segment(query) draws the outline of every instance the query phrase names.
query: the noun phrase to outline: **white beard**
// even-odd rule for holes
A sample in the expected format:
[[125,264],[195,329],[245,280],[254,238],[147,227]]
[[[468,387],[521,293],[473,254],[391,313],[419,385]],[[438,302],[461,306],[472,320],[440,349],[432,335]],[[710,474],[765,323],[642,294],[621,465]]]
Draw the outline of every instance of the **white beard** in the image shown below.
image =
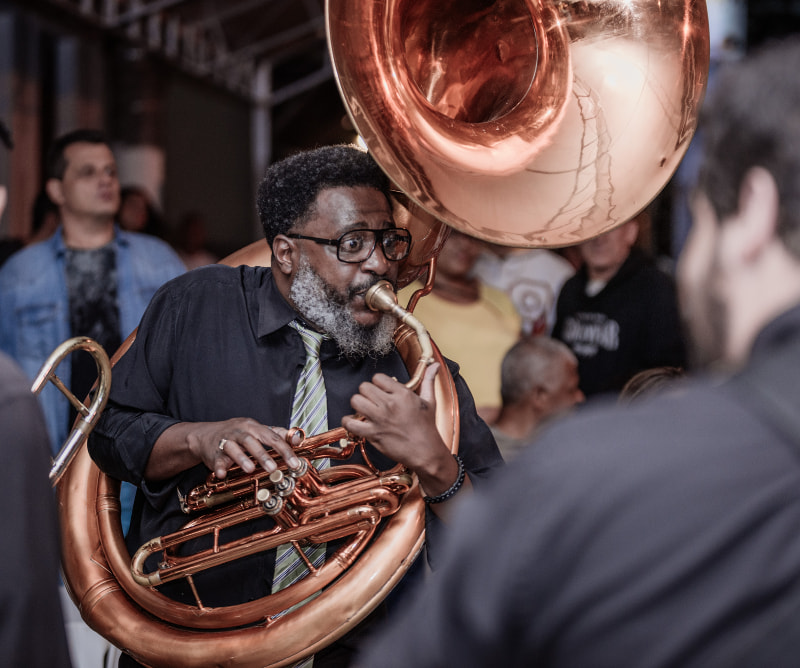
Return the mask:
[[350,289],[349,294],[345,295],[340,294],[317,274],[305,258],[302,258],[296,275],[290,289],[290,296],[296,308],[304,318],[319,328],[335,341],[345,356],[352,358],[377,357],[388,354],[393,348],[393,335],[396,325],[395,318],[389,314],[384,314],[375,326],[369,327],[359,324],[353,317],[347,305],[352,296],[375,283]]

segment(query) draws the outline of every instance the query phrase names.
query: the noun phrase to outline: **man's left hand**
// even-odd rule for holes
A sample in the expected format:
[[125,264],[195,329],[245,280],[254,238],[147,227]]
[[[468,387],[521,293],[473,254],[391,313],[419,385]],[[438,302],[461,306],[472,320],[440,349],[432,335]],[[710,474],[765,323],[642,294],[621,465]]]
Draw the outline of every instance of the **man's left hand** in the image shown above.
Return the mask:
[[435,378],[439,370],[439,363],[434,363],[426,369],[418,394],[391,377],[383,374],[374,375],[372,382],[364,382],[359,387],[359,393],[351,398],[351,405],[362,419],[356,416],[345,416],[342,420],[342,426],[350,432],[366,439],[387,457],[404,465],[417,474],[425,494],[429,496],[436,496],[448,490],[458,476],[458,465],[439,433],[436,425]]

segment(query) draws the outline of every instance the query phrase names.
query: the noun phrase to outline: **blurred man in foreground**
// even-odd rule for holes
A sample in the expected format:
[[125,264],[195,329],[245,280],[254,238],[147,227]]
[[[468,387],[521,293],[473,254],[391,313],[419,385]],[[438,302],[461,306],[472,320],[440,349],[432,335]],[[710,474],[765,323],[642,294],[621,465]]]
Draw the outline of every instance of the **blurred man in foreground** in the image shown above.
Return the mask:
[[361,666],[726,666],[796,666],[800,646],[800,394],[796,378],[800,362],[800,148],[800,41],[792,40],[732,67],[718,81],[705,113],[705,157],[693,209],[694,225],[678,268],[679,288],[697,356],[714,376],[687,384],[683,391],[622,408],[589,410],[556,426],[515,462],[486,495],[476,495],[459,512],[441,571],[412,610],[362,657]]
[[[51,668],[69,668],[71,664],[59,596],[58,578],[59,556],[59,536],[54,496],[48,481],[49,460],[49,442],[44,417],[35,397],[30,390],[30,383],[16,363],[0,351],[0,452],[7,470],[11,472],[4,484],[5,501],[0,528],[4,546],[0,558],[0,655],[4,666],[47,666]],[[0,120],[0,141],[9,149],[13,147],[10,132]],[[0,219],[5,208],[7,193],[5,185],[0,185]]]

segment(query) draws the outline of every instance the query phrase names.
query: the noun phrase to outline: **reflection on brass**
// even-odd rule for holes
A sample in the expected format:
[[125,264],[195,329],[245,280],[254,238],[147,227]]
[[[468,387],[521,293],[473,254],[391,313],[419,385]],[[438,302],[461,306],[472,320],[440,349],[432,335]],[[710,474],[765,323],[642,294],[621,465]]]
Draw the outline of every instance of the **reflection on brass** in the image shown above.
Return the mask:
[[[72,430],[54,460],[49,476],[51,483],[56,485],[78,450],[86,441],[106,405],[111,381],[111,368],[109,359],[103,348],[95,341],[87,337],[74,337],[60,344],[50,355],[41,368],[32,385],[31,390],[34,394],[39,394],[48,381],[52,382],[67,398],[76,410],[78,414]],[[55,373],[56,369],[65,358],[77,350],[83,350],[91,354],[95,362],[98,373],[98,380],[91,403],[88,407],[73,394]]]
[[434,352],[429,335],[423,324],[410,312],[399,306],[397,302],[397,297],[388,281],[382,280],[371,287],[366,293],[365,300],[369,308],[375,311],[381,311],[392,314],[399,322],[412,330],[420,350],[416,367],[411,374],[411,378],[406,385],[409,389],[415,390],[419,387],[426,367],[434,361]]
[[374,157],[403,193],[427,213],[472,236],[507,245],[557,247],[584,241],[632,218],[658,194],[677,167],[693,135],[707,80],[709,57],[707,6],[702,0],[388,0],[327,0],[328,43],[340,91],[353,123]]
[[[89,626],[144,665],[174,668],[211,666],[287,666],[329,645],[364,620],[402,578],[424,542],[424,507],[416,479],[399,465],[386,472],[371,466],[341,464],[319,472],[307,465],[291,471],[278,457],[281,476],[231,470],[224,481],[213,477],[182,499],[190,518],[180,531],[148,541],[131,560],[120,527],[119,483],[98,471],[82,444],[57,486],[62,534],[62,567],[70,594]],[[288,542],[326,542],[344,539],[334,556],[297,583],[271,596],[233,606],[216,608],[205,607],[193,579],[205,569]],[[436,360],[446,372],[444,362],[419,321],[399,309],[390,288],[381,282],[368,299],[375,309],[390,312],[407,323],[397,326],[395,343],[411,375]],[[455,453],[458,443],[458,403],[451,375],[441,372],[436,377],[436,424],[444,441]],[[361,443],[341,428],[305,438],[295,451],[304,461],[320,457],[348,458]],[[216,539],[227,526],[267,514],[275,518],[276,529],[243,540],[224,543]],[[194,594],[194,604],[179,603],[160,594],[154,586],[184,577]],[[233,255],[232,264],[267,264],[268,247],[256,244]],[[199,535],[212,536],[212,547],[188,557],[176,553],[180,544]],[[144,561],[152,554],[160,554],[162,564],[154,571],[146,571]],[[291,612],[272,617],[320,590],[321,594]],[[134,332],[115,355],[112,364],[126,352],[136,336]]]

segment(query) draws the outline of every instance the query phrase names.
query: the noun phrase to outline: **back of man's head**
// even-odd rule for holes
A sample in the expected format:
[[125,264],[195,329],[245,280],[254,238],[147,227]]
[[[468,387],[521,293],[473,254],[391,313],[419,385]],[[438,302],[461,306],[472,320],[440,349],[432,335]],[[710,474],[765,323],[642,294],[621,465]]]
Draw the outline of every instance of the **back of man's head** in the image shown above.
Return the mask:
[[105,134],[99,130],[89,129],[77,129],[61,136],[56,139],[51,146],[48,152],[46,162],[46,178],[62,180],[66,167],[65,151],[70,146],[77,143],[102,144],[110,147],[109,142]]
[[577,364],[574,354],[564,343],[546,336],[536,336],[518,341],[505,355],[501,367],[501,394],[503,405],[508,406],[523,402],[533,391],[540,387],[546,388],[558,381],[553,376],[562,370],[564,360],[569,360]]
[[312,207],[320,191],[329,188],[366,186],[382,191],[388,199],[390,191],[390,181],[369,154],[351,145],[337,145],[324,147],[295,154],[270,166],[258,190],[257,209],[267,240],[271,247],[275,236],[289,232],[296,225],[300,225],[313,214]]
[[711,203],[719,220],[723,220],[737,210],[742,182],[749,169],[762,167],[771,173],[777,186],[781,208],[778,221],[778,234],[791,253],[800,259],[800,138],[800,35],[778,42],[769,43],[747,58],[727,66],[721,70],[703,107],[701,118],[701,138],[705,151],[698,184]]

